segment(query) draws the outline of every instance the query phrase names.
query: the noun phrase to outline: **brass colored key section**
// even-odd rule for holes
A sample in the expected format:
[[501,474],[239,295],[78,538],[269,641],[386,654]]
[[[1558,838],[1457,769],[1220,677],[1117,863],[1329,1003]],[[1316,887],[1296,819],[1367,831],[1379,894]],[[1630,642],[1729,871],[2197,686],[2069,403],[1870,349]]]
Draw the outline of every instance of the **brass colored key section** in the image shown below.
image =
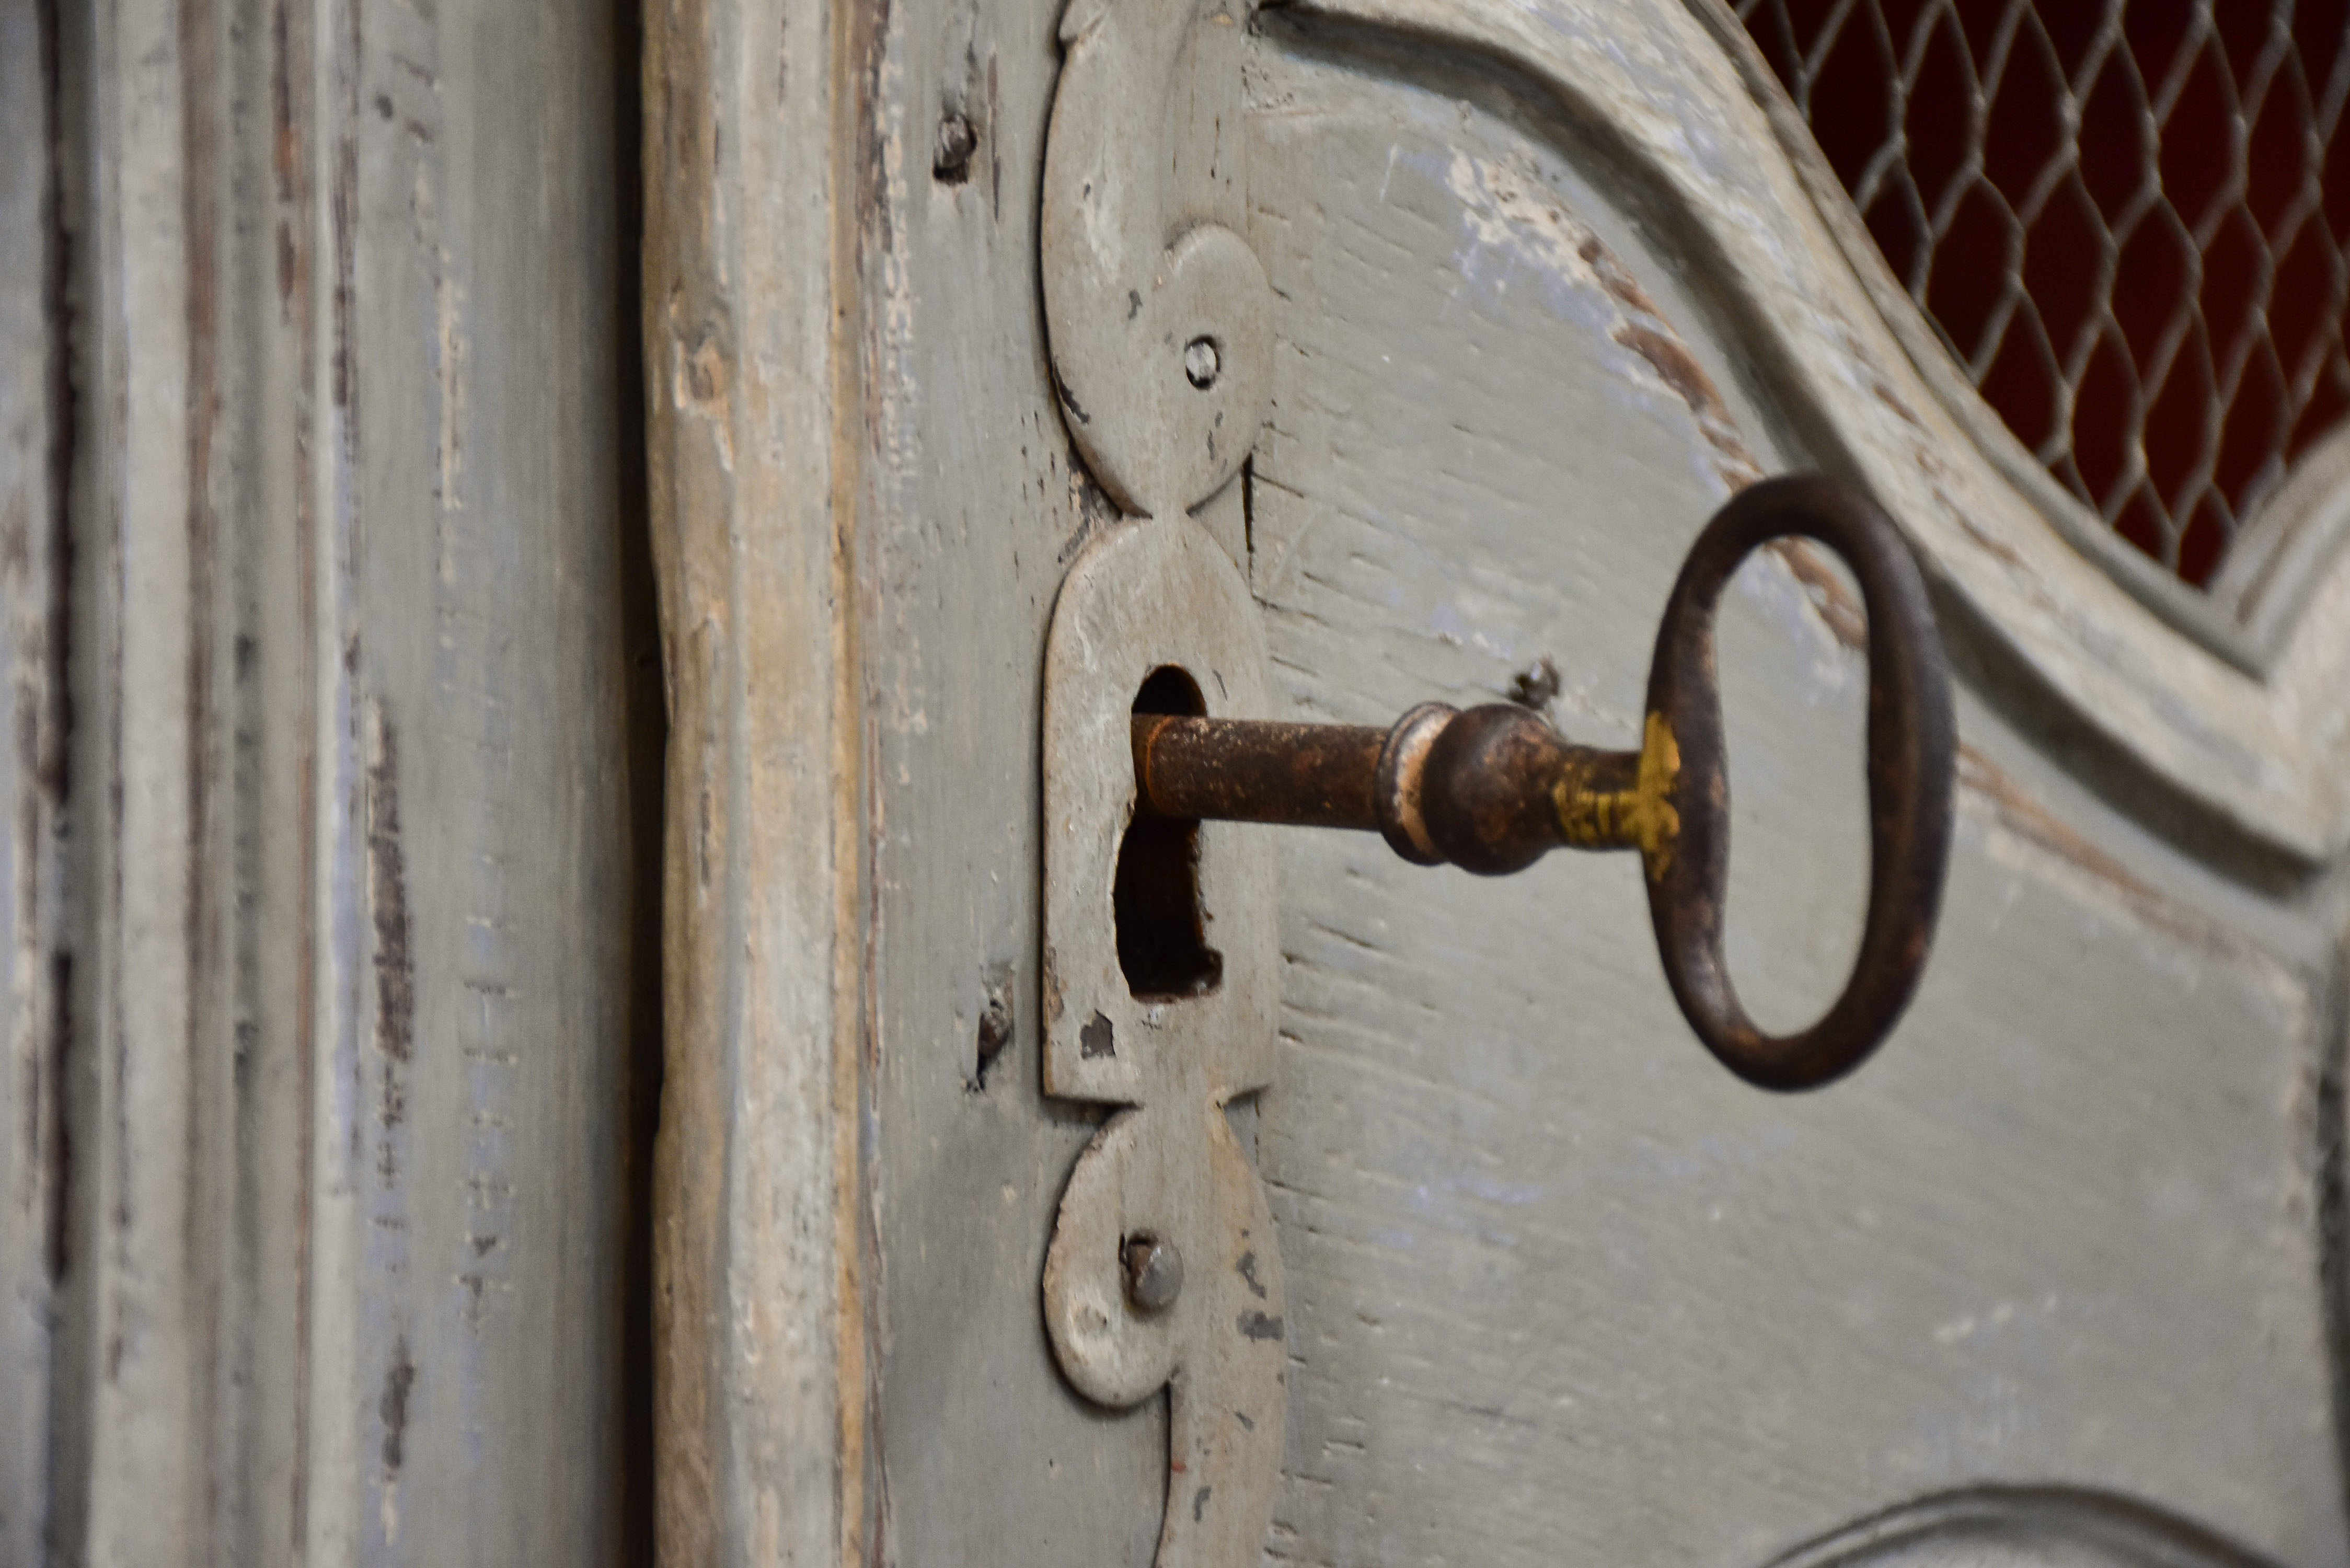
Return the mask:
[[[1814,475],[1756,483],[1718,511],[1692,547],[1668,601],[1652,659],[1640,749],[1613,752],[1572,744],[1524,707],[1419,705],[1386,729],[1143,713],[1132,721],[1138,811],[1149,815],[1374,830],[1404,859],[1494,876],[1524,868],[1553,848],[1638,849],[1643,857],[1653,925],[1669,981],[1698,1036],[1733,1073],[1762,1087],[1796,1090],[1827,1083],[1857,1066],[1887,1034],[1914,993],[1938,914],[1949,846],[1955,741],[1949,680],[1924,583],[1897,528],[1878,507],[1851,489]],[[1867,771],[1872,836],[1871,888],[1860,953],[1844,992],[1815,1024],[1791,1036],[1769,1036],[1748,1018],[1732,988],[1721,946],[1730,832],[1728,780],[1712,639],[1714,605],[1736,566],[1759,545],[1789,535],[1814,539],[1844,557],[1858,581],[1869,620]]]

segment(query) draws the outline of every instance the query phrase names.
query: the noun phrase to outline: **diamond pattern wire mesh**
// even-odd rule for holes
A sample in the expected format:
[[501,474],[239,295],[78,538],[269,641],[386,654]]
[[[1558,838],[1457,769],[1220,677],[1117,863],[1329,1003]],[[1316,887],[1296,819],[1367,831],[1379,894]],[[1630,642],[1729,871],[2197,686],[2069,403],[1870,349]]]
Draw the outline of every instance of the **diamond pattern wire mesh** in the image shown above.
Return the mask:
[[2332,157],[2350,84],[2350,0],[1735,0],[1734,8],[1809,123],[1896,275],[1939,328],[1981,393],[2055,476],[2120,533],[2191,583],[2207,579],[2240,524],[2303,448],[2350,410],[2343,318],[2350,283],[2350,144]]

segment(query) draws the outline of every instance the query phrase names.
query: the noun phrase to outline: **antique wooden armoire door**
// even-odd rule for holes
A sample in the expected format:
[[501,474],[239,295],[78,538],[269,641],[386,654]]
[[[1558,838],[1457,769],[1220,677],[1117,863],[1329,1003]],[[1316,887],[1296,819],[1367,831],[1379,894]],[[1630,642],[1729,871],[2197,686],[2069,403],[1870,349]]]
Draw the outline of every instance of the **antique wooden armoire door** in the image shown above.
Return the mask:
[[[2350,1560],[2342,1146],[2350,845],[2350,263],[2348,19],[2309,0],[0,0],[0,1564],[1959,1564],[2321,1568]],[[1540,831],[1640,854],[1556,854],[1506,877],[1440,867],[1434,702],[1603,750]],[[1278,720],[1319,814],[1378,832],[1139,810],[1135,721],[1154,739]],[[1741,1046],[1671,933],[1727,823],[1726,973],[1766,1030],[1796,1031],[1851,990],[1895,1027],[1866,1061]],[[1754,549],[1709,616],[1674,586],[1738,523],[1802,514],[1835,537]],[[1702,790],[1708,750],[1676,695],[1720,688],[1729,788]]]
[[[670,698],[665,1096],[656,1177],[660,1535],[666,1563],[2341,1563],[2345,1555],[2338,1279],[2344,718],[2350,713],[2349,470],[2324,442],[2238,528],[2215,589],[2188,589],[2133,556],[2005,429],[1887,265],[1740,16],[1714,0],[674,0],[649,16],[647,336],[654,521]],[[1420,701],[1528,703],[1577,742],[1639,746],[1650,646],[1675,571],[1710,514],[1766,475],[1819,471],[1880,504],[1923,567],[1956,689],[1957,784],[1947,895],[1920,989],[1884,1049],[1847,1078],[1794,1096],[1751,1088],[1697,1047],[1659,972],[1638,858],[1560,856],[1499,880],[1406,864],[1374,834],[1209,822],[1196,848],[1204,917],[1187,980],[1144,983],[1110,863],[1133,789],[1119,725],[1152,670],[1176,663],[1210,714],[1382,726]],[[1716,633],[1733,787],[1729,968],[1765,1025],[1800,1026],[1846,983],[1869,877],[1864,625],[1852,587],[1816,551],[1758,552],[1727,592]],[[1179,1091],[1225,1109],[1181,1136],[1246,1150],[1244,1171],[1155,1193],[1131,1149]],[[1102,1285],[1156,1201],[1165,1226],[1262,1227],[1169,1285]],[[1127,1220],[1097,1209],[1097,1160],[1119,1160]],[[1098,769],[1099,799],[1060,791],[1055,768]]]

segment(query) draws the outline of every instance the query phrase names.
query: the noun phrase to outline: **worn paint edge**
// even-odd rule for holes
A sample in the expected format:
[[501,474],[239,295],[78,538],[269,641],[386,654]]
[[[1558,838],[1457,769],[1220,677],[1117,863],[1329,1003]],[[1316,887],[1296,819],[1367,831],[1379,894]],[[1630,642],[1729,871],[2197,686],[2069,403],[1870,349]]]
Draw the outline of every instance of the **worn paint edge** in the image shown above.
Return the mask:
[[666,0],[645,16],[644,311],[650,514],[671,722],[664,877],[664,1094],[654,1158],[656,1552],[664,1564],[866,1559],[877,1551],[868,1493],[870,1249],[862,1195],[865,1127],[866,819],[854,541],[863,467],[856,270],[864,237],[846,192],[859,188],[868,100],[858,68],[887,16],[816,0]]
[[[1793,238],[1819,261],[1800,288],[1790,282],[1793,256],[1725,279],[1737,335],[1768,354],[1789,398],[1829,437],[1822,456],[1866,483],[1902,521],[1967,624],[2022,657],[2068,710],[2230,830],[2310,865],[2332,858],[2350,837],[2350,799],[2332,783],[2331,754],[2293,715],[2338,687],[2305,621],[2272,681],[2256,679],[2161,623],[2025,501],[1921,379],[1773,135],[1742,158],[1764,183],[1784,183],[1800,205],[1781,203]],[[1549,99],[1586,119],[1604,109],[1621,123],[1605,155],[1634,173],[1661,204],[1692,220],[1696,241],[1718,270],[1767,253],[1752,205],[1711,202],[1680,148],[1700,131],[1722,153],[1750,115],[1770,129],[1731,61],[1684,5],[1652,12],[1622,0],[1553,0],[1530,11],[1489,11],[1450,0],[1295,0],[1284,26],[1359,30],[1357,44],[1380,36],[1466,51]],[[1669,59],[1683,67],[1681,98],[1656,99],[1657,73]],[[1622,30],[1622,46],[1602,54],[1580,44],[1595,27]],[[1410,77],[1411,66],[1371,49],[1372,67]],[[1898,459],[1915,447],[1918,472]],[[1932,441],[1951,435],[1946,459]]]

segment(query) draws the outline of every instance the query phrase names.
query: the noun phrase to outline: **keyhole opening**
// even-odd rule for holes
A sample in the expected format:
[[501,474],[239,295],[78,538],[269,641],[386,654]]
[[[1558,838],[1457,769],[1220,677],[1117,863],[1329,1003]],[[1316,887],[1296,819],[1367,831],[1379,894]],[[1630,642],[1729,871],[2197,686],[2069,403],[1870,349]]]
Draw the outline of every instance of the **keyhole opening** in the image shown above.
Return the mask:
[[[1198,820],[1137,816],[1122,839],[1114,881],[1113,899],[1118,959],[1128,990],[1139,1001],[1170,1000],[1211,993],[1221,981],[1222,958],[1205,940],[1206,916],[1199,881],[1201,826]],[[1181,669],[1167,665],[1153,671],[1143,683],[1131,707],[1134,713],[1205,716],[1206,707],[1198,684]]]

